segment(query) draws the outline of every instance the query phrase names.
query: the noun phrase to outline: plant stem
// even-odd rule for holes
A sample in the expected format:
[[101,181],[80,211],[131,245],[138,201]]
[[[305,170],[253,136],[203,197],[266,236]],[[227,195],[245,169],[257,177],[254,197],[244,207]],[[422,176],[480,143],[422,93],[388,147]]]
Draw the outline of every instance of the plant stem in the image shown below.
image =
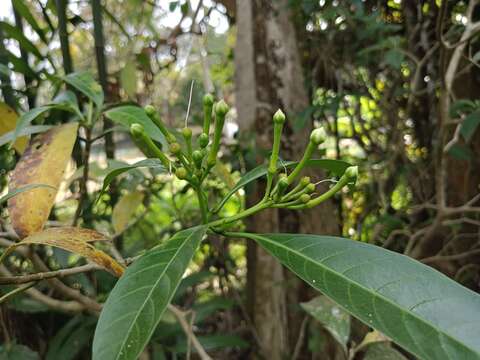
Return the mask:
[[196,192],[201,212],[202,217],[202,221],[205,225],[208,221],[208,213],[209,211],[207,202],[205,198],[205,195],[201,189],[199,185],[198,187],[195,188],[195,192]]
[[271,206],[274,203],[270,200],[266,200],[264,199],[252,207],[245,210],[237,214],[230,217],[216,220],[207,224],[210,227],[221,226],[237,221],[254,214]]
[[293,182],[299,174],[306,164],[311,157],[316,146],[312,141],[309,141],[309,142],[303,156],[301,160],[290,174],[288,175],[287,180],[289,184],[292,184]]

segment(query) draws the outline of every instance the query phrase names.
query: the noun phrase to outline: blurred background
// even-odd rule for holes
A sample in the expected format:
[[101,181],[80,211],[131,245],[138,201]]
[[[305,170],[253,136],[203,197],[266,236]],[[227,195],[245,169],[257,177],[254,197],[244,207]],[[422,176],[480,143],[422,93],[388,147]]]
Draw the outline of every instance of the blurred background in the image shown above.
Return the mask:
[[[312,128],[323,124],[330,136],[320,155],[359,165],[360,173],[356,187],[309,211],[268,210],[249,220],[244,226],[255,232],[290,232],[340,235],[400,252],[428,264],[475,291],[480,291],[479,195],[480,53],[480,8],[476,1],[436,0],[425,1],[201,0],[115,0],[4,0],[0,2],[0,78],[1,84],[0,135],[12,129],[5,125],[9,108],[20,114],[49,102],[62,88],[62,75],[80,71],[92,71],[106,95],[106,109],[115,105],[154,105],[171,128],[183,128],[191,91],[190,127],[201,129],[203,95],[208,92],[232,105],[224,135],[220,165],[215,170],[219,179],[208,185],[219,195],[225,194],[244,172],[265,161],[272,144],[272,115],[279,107],[288,115],[280,156],[287,161],[300,159]],[[369,327],[351,318],[340,307],[313,291],[252,242],[212,237],[200,248],[173,302],[187,312],[196,335],[214,359],[388,359],[414,358],[380,336],[364,343]],[[92,145],[87,197],[80,199],[77,191],[83,163],[79,144],[51,219],[51,225],[71,223],[81,203],[79,224],[113,235],[123,257],[131,257],[167,238],[176,231],[199,223],[198,204],[185,184],[137,170],[118,178],[100,203],[94,200],[109,169],[144,158],[123,130],[106,118],[96,124],[93,135],[101,137]],[[84,309],[70,314],[24,294],[2,305],[0,359],[89,359],[91,341],[97,317]],[[183,359],[191,356],[185,335],[172,314],[166,313],[142,359]],[[99,271],[61,279],[66,285],[102,303],[116,281],[110,274]],[[223,211],[232,214],[263,196],[262,181],[229,200]],[[53,269],[81,264],[83,259],[57,249],[46,249],[41,255]],[[0,191],[6,191],[9,173],[20,156],[5,144],[0,149]],[[35,120],[34,125],[68,122],[68,114],[53,111]],[[47,296],[63,301],[73,300],[45,284],[37,286]],[[7,214],[3,206],[0,239],[8,239]],[[23,272],[28,266],[19,261],[4,265],[11,271]],[[310,175],[316,182],[331,176],[313,170]],[[120,215],[127,219],[126,224],[114,226]]]

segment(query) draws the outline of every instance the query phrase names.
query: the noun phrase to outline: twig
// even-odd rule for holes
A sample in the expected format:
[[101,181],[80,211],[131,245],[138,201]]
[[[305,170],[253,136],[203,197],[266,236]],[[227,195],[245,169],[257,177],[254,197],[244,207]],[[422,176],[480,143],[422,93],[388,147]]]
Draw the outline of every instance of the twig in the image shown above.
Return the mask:
[[0,297],[0,304],[1,304],[6,301],[10,298],[17,294],[25,291],[30,288],[36,284],[36,282],[31,282],[23,286],[17,288]]
[[15,276],[4,277],[0,277],[0,285],[15,284],[21,284],[28,283],[34,281],[39,281],[47,279],[56,278],[60,278],[73,275],[102,269],[99,265],[95,264],[88,264],[86,265],[53,271],[31,274]]
[[170,304],[167,308],[175,315],[187,337],[191,342],[193,346],[196,350],[199,356],[203,360],[213,360],[206,352],[203,347],[198,340],[188,322],[185,317],[185,313],[179,309],[174,306]]
[[301,324],[299,335],[295,346],[294,352],[292,356],[292,360],[296,360],[300,354],[302,347],[304,341],[305,335],[306,326],[308,322],[308,316],[305,316]]

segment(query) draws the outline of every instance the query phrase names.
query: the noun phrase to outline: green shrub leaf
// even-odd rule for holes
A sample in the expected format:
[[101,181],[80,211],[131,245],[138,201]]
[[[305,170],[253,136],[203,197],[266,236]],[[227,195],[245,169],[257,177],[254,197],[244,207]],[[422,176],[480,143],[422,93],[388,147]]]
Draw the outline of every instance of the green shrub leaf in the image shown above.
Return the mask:
[[63,78],[64,81],[82,93],[92,101],[96,105],[97,109],[101,109],[103,105],[104,98],[104,94],[102,89],[100,85],[96,82],[91,73],[87,72],[78,72],[69,74]]
[[163,245],[149,250],[129,267],[111,292],[99,319],[96,330],[93,343],[93,360],[114,359],[136,360],[145,347],[173,296],[189,263],[206,232],[206,227],[201,226],[181,231],[176,234]]
[[336,237],[309,235],[282,234],[266,235],[244,234],[244,236],[255,240],[287,267],[309,284],[335,301],[353,315],[368,325],[386,335],[401,346],[422,359],[480,359],[480,296],[437,271],[408,257],[369,244]]

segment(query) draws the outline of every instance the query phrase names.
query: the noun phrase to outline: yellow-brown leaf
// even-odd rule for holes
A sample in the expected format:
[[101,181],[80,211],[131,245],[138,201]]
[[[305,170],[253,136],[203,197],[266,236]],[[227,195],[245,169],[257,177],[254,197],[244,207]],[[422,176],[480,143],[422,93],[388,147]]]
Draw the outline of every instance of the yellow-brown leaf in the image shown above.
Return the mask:
[[122,232],[127,226],[139,205],[142,203],[144,195],[141,192],[136,191],[129,193],[122,196],[115,206],[112,213],[112,222],[115,232],[118,233]]
[[41,230],[47,220],[52,207],[61,181],[64,175],[65,169],[70,157],[76,137],[78,125],[76,122],[55,127],[36,137],[30,144],[17,164],[11,176],[9,187],[11,191],[29,184],[46,184],[54,188],[38,188],[22,193],[8,201],[8,208],[12,225],[19,237],[23,238]]
[[[10,108],[6,103],[0,102],[0,136],[14,130],[16,127],[18,116],[14,110]],[[19,137],[14,143],[13,146],[18,153],[22,154],[27,146],[28,142],[28,137],[26,136]]]
[[103,235],[93,230],[74,227],[59,227],[57,228],[50,228],[34,234],[27,237],[20,242],[13,245],[8,248],[0,260],[0,262],[18,246],[30,244],[37,244],[53,246],[78,254],[99,265],[119,278],[123,273],[125,269],[106,253],[96,248],[90,243],[96,241],[104,241],[109,239]]

